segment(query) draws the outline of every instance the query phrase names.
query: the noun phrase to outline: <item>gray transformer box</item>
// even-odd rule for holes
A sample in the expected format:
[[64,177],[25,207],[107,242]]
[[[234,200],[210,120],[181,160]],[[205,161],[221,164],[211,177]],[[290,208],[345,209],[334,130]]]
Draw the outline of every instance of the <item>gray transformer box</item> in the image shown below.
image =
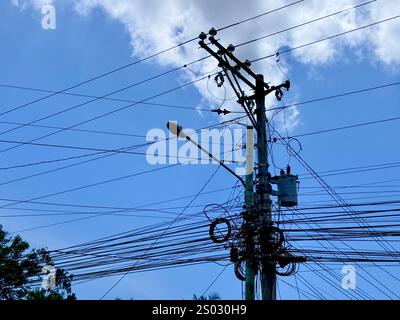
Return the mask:
[[278,197],[278,201],[281,206],[286,207],[293,207],[298,205],[298,199],[297,186],[298,176],[290,174],[281,174],[280,176],[276,176],[271,179],[271,183],[276,184],[278,189],[276,193],[275,193]]

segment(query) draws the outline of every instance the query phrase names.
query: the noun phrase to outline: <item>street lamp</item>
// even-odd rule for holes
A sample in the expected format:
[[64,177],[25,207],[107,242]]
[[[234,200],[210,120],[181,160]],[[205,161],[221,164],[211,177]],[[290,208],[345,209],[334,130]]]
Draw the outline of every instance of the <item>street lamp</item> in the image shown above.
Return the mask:
[[191,142],[193,144],[199,149],[206,154],[212,159],[217,162],[230,173],[236,177],[243,185],[244,186],[246,186],[245,182],[242,177],[238,175],[232,170],[227,166],[224,163],[224,162],[218,159],[213,155],[210,152],[188,136],[183,130],[182,126],[178,125],[176,122],[170,121],[167,124],[167,128],[169,129],[171,133],[180,138],[186,139],[186,140]]

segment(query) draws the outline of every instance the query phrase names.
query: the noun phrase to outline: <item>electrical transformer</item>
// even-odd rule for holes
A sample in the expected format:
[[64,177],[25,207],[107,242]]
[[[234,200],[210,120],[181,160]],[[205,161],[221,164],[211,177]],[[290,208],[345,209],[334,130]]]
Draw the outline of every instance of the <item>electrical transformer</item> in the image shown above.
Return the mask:
[[278,197],[278,201],[281,206],[286,207],[293,207],[298,205],[298,201],[297,186],[298,176],[292,175],[290,172],[290,166],[285,173],[282,169],[279,176],[273,177],[271,182],[277,185],[278,190],[277,190],[276,194]]

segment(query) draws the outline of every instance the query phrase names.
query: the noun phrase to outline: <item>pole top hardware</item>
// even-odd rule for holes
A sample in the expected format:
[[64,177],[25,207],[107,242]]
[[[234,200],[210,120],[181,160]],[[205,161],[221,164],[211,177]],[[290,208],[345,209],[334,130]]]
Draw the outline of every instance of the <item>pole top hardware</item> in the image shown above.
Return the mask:
[[200,40],[203,41],[207,39],[207,35],[203,32],[201,32],[199,36]]
[[213,26],[209,31],[210,36],[213,36],[217,35],[217,31]]
[[218,88],[219,87],[223,86],[224,82],[224,77],[222,73],[223,72],[219,72],[214,78],[214,80],[217,84]]
[[249,68],[251,65],[251,63],[247,58],[243,63],[245,66]]
[[[285,82],[277,86],[272,86],[263,92],[265,96],[269,94],[274,91],[275,91],[275,95],[278,101],[280,101],[281,100],[283,95],[282,88],[285,88],[288,92],[290,88],[290,82],[291,81],[287,80]],[[258,98],[256,94],[254,94],[250,96],[242,97],[241,101],[243,101],[254,100]]]
[[229,44],[227,48],[228,51],[230,52],[234,52],[235,50],[235,46],[231,44]]

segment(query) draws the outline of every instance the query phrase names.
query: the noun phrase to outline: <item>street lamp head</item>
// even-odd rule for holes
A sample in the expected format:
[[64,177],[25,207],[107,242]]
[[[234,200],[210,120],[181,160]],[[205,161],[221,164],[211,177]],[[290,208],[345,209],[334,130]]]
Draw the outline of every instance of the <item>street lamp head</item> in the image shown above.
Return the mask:
[[290,89],[290,81],[288,80],[287,79],[283,85],[284,89],[285,87],[287,91],[288,90]]
[[167,127],[170,131],[170,132],[178,137],[182,138],[186,138],[187,136],[184,132],[181,126],[179,126],[176,122],[172,121],[168,121],[167,126]]

